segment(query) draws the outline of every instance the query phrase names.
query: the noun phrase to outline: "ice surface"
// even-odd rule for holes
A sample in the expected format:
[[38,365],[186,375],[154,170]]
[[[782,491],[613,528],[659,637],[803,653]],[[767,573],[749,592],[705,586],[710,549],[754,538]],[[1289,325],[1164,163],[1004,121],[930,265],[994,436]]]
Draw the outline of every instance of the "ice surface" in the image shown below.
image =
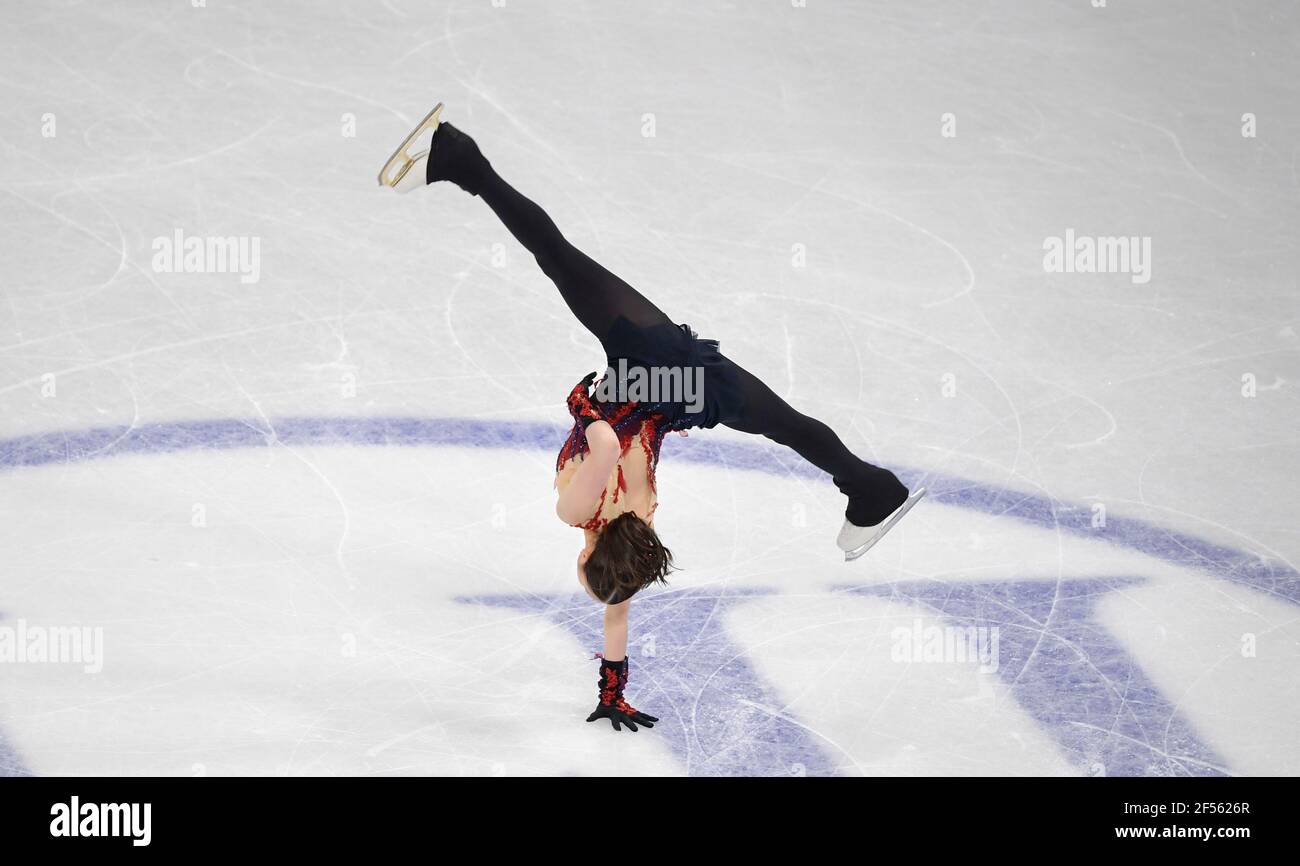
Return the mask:
[[[4,159],[0,164],[0,627],[102,627],[103,671],[72,664],[0,663],[0,772],[43,774],[948,774],[1300,774],[1300,644],[1297,509],[1300,258],[1297,254],[1298,15],[1291,3],[858,3],[506,2],[57,5],[9,17],[0,58]],[[664,722],[633,736],[582,723],[594,700],[601,611],[580,594],[571,568],[580,538],[554,520],[551,475],[569,387],[603,360],[538,268],[479,200],[443,186],[396,198],[373,185],[381,161],[437,99],[513,184],[545,206],[571,240],[842,435],[861,454],[933,493],[866,558],[847,566],[833,543],[842,504],[828,480],[766,444],[720,429],[665,443],[656,524],[686,570],[632,605],[632,701]],[[1151,238],[1152,275],[1045,273],[1043,241],[1076,234]],[[260,277],[155,270],[156,237],[258,238]],[[997,630],[996,671],[967,660],[898,660],[899,636],[935,627]]]

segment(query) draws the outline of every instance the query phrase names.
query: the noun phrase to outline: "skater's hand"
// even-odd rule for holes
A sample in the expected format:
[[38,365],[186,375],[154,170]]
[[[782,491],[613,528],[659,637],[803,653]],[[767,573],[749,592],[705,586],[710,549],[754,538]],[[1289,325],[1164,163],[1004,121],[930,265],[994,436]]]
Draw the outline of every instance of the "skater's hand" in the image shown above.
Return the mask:
[[606,705],[599,702],[596,708],[587,718],[587,723],[603,718],[609,718],[614,731],[621,731],[621,725],[625,725],[633,732],[638,731],[638,724],[647,728],[652,728],[659,718],[640,712],[625,701],[621,699],[614,704]]
[[620,698],[617,703],[618,709],[637,723],[652,728],[655,722],[659,721],[658,717],[655,717],[640,711],[628,704],[626,700]]
[[588,375],[572,389],[567,399],[568,410],[577,423],[584,429],[590,424],[603,418],[600,412],[591,401],[589,389],[598,374],[594,371]]

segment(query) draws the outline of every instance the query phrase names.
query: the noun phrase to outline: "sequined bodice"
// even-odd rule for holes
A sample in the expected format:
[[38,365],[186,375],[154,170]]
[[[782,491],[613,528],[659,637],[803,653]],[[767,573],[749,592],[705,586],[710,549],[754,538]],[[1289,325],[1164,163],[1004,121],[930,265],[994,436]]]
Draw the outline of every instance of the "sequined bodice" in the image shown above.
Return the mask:
[[[591,516],[582,523],[573,525],[598,533],[612,518],[631,510],[649,520],[657,506],[655,471],[663,438],[667,431],[667,423],[663,416],[645,409],[634,403],[608,406],[606,418],[617,434],[621,449],[619,460]],[[556,488],[563,491],[589,451],[583,429],[575,424],[559,453],[556,465]]]

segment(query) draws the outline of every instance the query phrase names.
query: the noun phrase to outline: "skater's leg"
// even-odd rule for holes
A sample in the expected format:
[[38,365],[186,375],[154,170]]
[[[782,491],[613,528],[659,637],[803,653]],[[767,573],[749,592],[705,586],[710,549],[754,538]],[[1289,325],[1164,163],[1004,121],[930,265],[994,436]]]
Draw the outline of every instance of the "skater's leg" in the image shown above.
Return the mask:
[[794,409],[760,380],[739,366],[734,366],[742,398],[742,407],[736,416],[722,419],[724,425],[743,432],[762,435],[793,450],[810,463],[831,475],[836,485],[849,499],[845,517],[856,526],[872,526],[885,519],[908,498],[908,490],[892,472],[868,463],[855,456],[826,424]]
[[667,316],[634,288],[595,261],[568,241],[541,207],[518,192],[489,167],[487,180],[480,195],[511,233],[535,258],[542,271],[556,285],[569,308],[584,326],[603,342],[615,320],[621,315],[640,327],[671,323]]
[[499,176],[471,139],[447,123],[443,123],[436,133],[427,171],[429,181],[450,180],[485,201],[509,231],[535,258],[542,270],[556,285],[569,308],[584,326],[603,342],[615,320],[621,315],[642,328],[671,322],[667,316],[635,289],[572,245],[542,208],[519,192]]

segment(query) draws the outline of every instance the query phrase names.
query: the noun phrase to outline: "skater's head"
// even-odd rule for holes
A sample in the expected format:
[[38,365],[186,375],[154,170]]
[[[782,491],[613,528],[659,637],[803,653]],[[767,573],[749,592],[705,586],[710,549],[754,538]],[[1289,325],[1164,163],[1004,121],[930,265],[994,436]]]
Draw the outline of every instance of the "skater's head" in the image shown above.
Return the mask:
[[672,567],[672,553],[663,544],[653,528],[633,512],[627,512],[611,520],[589,548],[584,549],[578,560],[578,579],[596,599],[610,605],[622,602],[652,583],[666,583],[666,575]]

